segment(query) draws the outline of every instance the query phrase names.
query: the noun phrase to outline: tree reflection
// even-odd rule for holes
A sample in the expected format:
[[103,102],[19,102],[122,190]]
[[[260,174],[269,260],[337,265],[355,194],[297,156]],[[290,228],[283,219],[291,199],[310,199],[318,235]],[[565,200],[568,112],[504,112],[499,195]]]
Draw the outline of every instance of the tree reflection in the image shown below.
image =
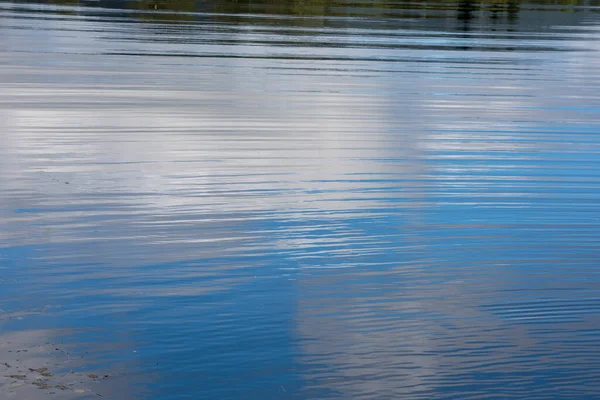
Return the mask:
[[[523,1],[519,0],[442,0],[434,4],[417,0],[410,0],[402,2],[384,2],[380,0],[359,3],[337,0],[213,0],[206,1],[190,0],[146,0],[134,1],[102,0],[92,3],[82,3],[78,0],[30,0],[25,2],[37,3],[41,2],[67,6],[82,5],[93,7],[133,10],[137,18],[148,21],[159,21],[165,23],[175,23],[195,20],[198,12],[213,14],[212,18],[229,20],[233,15],[250,14],[259,14],[297,16],[352,17],[384,18],[386,22],[405,19],[429,19],[436,20],[453,18],[460,22],[459,30],[469,31],[475,20],[480,19],[516,24],[523,5],[528,5],[537,9],[552,6],[552,11],[579,12],[578,7],[600,6],[600,0]],[[301,25],[309,22],[300,20],[293,23]]]

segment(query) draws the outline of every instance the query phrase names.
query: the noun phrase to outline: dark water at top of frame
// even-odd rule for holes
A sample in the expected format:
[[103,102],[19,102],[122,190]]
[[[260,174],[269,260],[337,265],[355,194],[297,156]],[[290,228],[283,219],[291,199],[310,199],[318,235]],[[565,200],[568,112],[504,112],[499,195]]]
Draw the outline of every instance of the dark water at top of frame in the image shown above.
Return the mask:
[[[0,344],[6,348],[58,342],[82,358],[77,368],[126,377],[125,389],[106,394],[100,384],[84,390],[111,399],[576,399],[600,399],[600,2],[596,1],[237,1],[104,1],[0,2]],[[0,392],[18,399],[20,389],[6,379]],[[40,400],[60,395],[38,390]]]

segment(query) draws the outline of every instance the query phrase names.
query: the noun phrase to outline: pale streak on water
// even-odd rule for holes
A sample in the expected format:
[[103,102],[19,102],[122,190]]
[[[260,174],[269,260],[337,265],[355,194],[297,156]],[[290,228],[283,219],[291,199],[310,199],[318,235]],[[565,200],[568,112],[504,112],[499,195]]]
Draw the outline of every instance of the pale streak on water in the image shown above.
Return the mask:
[[294,16],[275,6],[206,4],[195,13],[110,8],[120,3],[73,6],[0,2],[0,328],[6,331],[39,330],[50,339],[79,344],[90,368],[127,371],[131,390],[120,397],[136,399],[485,399],[592,399],[600,394],[600,242],[600,29],[597,4],[590,2],[574,7],[521,3],[516,18],[477,9],[470,14],[467,2],[418,8],[396,5],[385,9],[341,5]]

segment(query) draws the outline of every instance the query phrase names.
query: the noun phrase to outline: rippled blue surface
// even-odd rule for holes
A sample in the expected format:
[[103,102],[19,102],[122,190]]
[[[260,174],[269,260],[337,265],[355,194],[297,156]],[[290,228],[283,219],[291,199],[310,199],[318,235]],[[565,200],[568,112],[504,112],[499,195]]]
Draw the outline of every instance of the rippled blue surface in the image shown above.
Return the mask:
[[[0,344],[16,347],[5,335],[34,332],[35,341],[68,343],[76,354],[87,354],[79,368],[127,376],[127,389],[109,395],[114,399],[593,399],[600,393],[600,114],[600,5],[593,1],[564,4],[545,2],[258,2],[101,2],[61,3],[0,2]],[[7,382],[0,393],[16,395]],[[40,390],[40,399],[56,396]]]

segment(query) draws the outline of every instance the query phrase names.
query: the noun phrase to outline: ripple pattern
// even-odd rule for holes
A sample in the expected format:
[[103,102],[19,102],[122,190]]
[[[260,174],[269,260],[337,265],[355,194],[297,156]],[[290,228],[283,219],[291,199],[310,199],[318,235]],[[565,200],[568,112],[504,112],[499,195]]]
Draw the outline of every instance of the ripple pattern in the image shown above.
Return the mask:
[[[128,388],[110,398],[137,399],[594,399],[600,391],[600,267],[600,46],[599,3],[594,0],[563,4],[543,1],[379,2],[319,1],[101,1],[94,2],[0,1],[0,329],[10,332],[32,331],[37,341],[70,341],[89,356],[85,368],[118,370],[129,379]],[[10,382],[0,381],[0,395],[20,395]]]

